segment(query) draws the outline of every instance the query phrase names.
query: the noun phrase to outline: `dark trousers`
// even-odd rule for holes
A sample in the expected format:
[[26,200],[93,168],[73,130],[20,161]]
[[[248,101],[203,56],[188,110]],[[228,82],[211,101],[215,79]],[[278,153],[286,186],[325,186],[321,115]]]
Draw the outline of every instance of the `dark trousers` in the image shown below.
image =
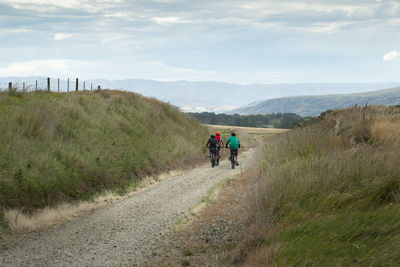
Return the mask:
[[237,157],[238,153],[238,149],[234,149],[230,148],[230,154],[231,152],[230,158],[233,154],[234,155]]

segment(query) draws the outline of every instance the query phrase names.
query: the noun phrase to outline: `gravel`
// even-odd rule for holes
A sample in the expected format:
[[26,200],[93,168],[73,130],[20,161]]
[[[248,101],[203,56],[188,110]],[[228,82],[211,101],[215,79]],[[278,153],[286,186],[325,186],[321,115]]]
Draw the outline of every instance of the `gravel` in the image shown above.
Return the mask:
[[155,184],[129,197],[57,227],[41,232],[26,234],[13,240],[9,240],[0,246],[0,266],[98,266],[140,266],[156,255],[155,251],[163,246],[164,237],[177,220],[186,214],[190,208],[199,203],[204,195],[220,181],[239,173],[251,164],[252,150],[239,154],[240,166],[233,171],[228,160],[222,161],[219,167],[213,168],[208,164],[184,174]]

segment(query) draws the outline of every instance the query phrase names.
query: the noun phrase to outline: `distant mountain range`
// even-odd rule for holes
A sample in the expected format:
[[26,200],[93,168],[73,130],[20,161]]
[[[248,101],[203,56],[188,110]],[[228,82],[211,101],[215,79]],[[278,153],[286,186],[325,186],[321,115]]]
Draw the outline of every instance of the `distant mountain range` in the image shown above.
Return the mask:
[[349,107],[356,105],[374,104],[375,105],[400,105],[400,87],[363,93],[349,94],[340,94],[316,96],[301,96],[270,99],[240,108],[232,111],[241,114],[259,114],[282,113],[295,113],[304,116],[313,116],[318,115],[323,111]]
[[[96,79],[92,80],[86,80],[86,89],[90,88],[91,83],[95,89],[99,85],[103,88],[118,89],[136,92],[146,96],[151,96],[172,104],[188,112],[199,112],[206,111],[220,113],[225,112],[229,112],[245,105],[254,106],[254,104],[265,100],[298,95],[315,95],[338,94],[356,93],[395,87],[400,87],[400,82],[380,83],[331,83],[289,84],[253,84],[245,85],[217,82],[164,81],[160,81],[137,79],[131,79],[111,81],[103,79]],[[6,89],[9,81],[21,85],[24,81],[27,86],[34,87],[35,81],[38,80],[39,87],[43,88],[47,85],[46,81],[46,77],[5,77],[0,79],[0,89]],[[52,77],[51,82],[52,90],[57,90],[56,85],[58,81]],[[61,91],[66,91],[66,86],[67,82],[64,78],[61,82]],[[75,80],[71,79],[70,84],[70,90],[74,90],[75,86]],[[82,89],[82,84],[83,80],[80,80],[80,89]]]

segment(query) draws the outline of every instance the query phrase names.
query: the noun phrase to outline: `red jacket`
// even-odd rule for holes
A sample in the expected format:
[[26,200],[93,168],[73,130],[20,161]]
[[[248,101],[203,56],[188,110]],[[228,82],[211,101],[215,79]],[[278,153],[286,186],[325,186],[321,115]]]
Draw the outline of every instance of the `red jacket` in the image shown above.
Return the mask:
[[217,135],[216,134],[215,138],[217,141],[218,146],[224,145],[222,143],[223,140],[221,136]]

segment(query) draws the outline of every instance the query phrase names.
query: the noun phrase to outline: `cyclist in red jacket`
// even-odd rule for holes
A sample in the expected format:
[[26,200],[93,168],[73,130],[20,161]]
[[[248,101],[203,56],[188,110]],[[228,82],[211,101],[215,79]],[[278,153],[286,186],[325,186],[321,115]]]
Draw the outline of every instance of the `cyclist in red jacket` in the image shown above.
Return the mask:
[[215,137],[215,138],[217,141],[217,154],[219,158],[221,158],[220,151],[221,147],[223,147],[224,146],[223,139],[220,135],[220,132],[217,131]]

